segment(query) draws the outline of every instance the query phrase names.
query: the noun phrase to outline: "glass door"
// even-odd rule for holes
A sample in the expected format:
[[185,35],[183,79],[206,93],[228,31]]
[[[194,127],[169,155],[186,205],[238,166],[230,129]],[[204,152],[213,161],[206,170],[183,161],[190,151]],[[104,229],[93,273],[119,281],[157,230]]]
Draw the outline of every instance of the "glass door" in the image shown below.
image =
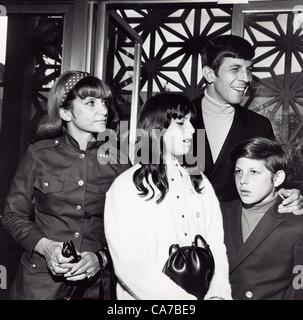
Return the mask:
[[134,162],[134,145],[136,138],[136,132],[138,112],[139,96],[140,89],[142,40],[136,31],[115,11],[108,8],[105,3],[99,3],[98,9],[97,20],[95,58],[95,75],[106,81],[112,89],[114,98],[113,106],[115,113],[112,119],[113,128],[119,133],[120,146],[125,150],[125,142],[128,146],[128,154],[131,161]]

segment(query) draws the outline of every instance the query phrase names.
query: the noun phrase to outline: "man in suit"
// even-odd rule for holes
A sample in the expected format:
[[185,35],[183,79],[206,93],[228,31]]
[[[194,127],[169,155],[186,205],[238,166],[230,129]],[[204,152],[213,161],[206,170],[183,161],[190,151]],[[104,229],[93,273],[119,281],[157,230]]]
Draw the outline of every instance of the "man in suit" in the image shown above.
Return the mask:
[[278,189],[282,184],[287,174],[288,161],[285,153],[279,144],[265,138],[253,138],[243,142],[232,151],[231,157],[235,167],[235,183],[241,200],[235,200],[221,204],[222,210],[225,235],[225,241],[229,263],[230,280],[233,298],[241,300],[284,300],[303,299],[303,292],[297,269],[303,265],[303,215],[280,214],[277,209],[282,200],[278,195]]
[[[254,50],[250,43],[241,37],[230,35],[224,35],[216,38],[208,42],[203,51],[202,56],[202,70],[204,78],[206,82],[206,90],[203,98],[194,101],[197,111],[197,129],[205,129],[206,133],[205,154],[205,170],[204,172],[211,182],[216,192],[218,198],[220,202],[232,200],[238,198],[234,182],[233,171],[233,167],[230,158],[230,154],[233,148],[243,140],[259,136],[270,138],[274,138],[274,134],[270,121],[265,117],[243,107],[240,104],[252,80],[252,61],[254,54]],[[285,199],[279,208],[280,212],[294,212],[299,210],[302,206],[303,198],[300,194],[299,190],[286,190],[284,189],[280,191]]]

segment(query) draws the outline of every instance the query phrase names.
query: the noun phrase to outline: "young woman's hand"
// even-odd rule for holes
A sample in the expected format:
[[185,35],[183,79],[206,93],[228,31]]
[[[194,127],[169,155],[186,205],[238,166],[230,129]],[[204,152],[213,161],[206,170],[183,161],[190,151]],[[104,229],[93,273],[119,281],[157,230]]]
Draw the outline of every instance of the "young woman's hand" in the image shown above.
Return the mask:
[[81,259],[78,263],[73,266],[73,268],[63,275],[70,281],[77,281],[82,280],[86,278],[92,278],[100,269],[99,261],[97,255],[93,252],[89,252],[85,251],[81,253],[80,252]]
[[62,249],[63,243],[54,241],[46,238],[42,238],[37,244],[34,251],[37,252],[45,258],[48,267],[52,274],[57,275],[62,275],[69,271],[75,264],[69,262],[74,258],[72,257],[67,258],[62,255]]

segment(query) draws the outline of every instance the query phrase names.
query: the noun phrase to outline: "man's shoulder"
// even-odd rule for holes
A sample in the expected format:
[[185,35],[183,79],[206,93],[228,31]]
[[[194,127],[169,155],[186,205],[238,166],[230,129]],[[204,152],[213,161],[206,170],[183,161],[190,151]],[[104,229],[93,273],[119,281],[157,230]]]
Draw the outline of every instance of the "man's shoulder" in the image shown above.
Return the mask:
[[245,118],[251,121],[251,122],[255,121],[262,122],[269,122],[270,120],[266,117],[265,116],[258,113],[245,107],[241,106],[237,106],[236,108],[236,112],[238,112],[240,116]]
[[288,224],[298,225],[299,226],[303,229],[303,214],[285,213],[279,214],[281,213],[277,213],[278,216],[282,217],[284,221]]

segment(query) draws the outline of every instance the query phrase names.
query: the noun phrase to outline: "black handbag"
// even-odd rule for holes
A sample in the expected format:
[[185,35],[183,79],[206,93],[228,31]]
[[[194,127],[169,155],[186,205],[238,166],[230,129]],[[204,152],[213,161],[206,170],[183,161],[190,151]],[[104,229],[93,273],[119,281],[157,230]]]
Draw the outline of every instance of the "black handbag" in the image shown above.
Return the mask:
[[[66,290],[62,298],[58,300],[88,300],[88,298],[84,298],[85,293],[88,287],[92,285],[93,282],[97,281],[97,278],[100,277],[99,294],[99,300],[112,300],[116,299],[116,294],[115,290],[116,286],[116,278],[114,272],[112,261],[110,254],[107,248],[103,247],[101,251],[106,256],[107,262],[106,266],[103,266],[100,270],[94,277],[90,279],[86,279],[72,283],[68,285],[66,283]],[[78,256],[77,252],[73,243],[73,241],[63,242],[62,255],[68,257],[73,256],[74,258],[72,262],[78,262],[81,258],[81,256]],[[102,263],[101,262],[102,258],[96,253],[101,267]]]
[[[196,296],[199,300],[203,300],[209,288],[215,269],[215,265],[213,256],[208,244],[201,235],[196,235],[194,241],[191,246],[187,246],[181,247],[177,244],[171,245],[169,249],[169,257],[164,266],[163,272],[176,283],[186,291],[191,294]],[[201,242],[201,246],[199,246],[199,241]]]

